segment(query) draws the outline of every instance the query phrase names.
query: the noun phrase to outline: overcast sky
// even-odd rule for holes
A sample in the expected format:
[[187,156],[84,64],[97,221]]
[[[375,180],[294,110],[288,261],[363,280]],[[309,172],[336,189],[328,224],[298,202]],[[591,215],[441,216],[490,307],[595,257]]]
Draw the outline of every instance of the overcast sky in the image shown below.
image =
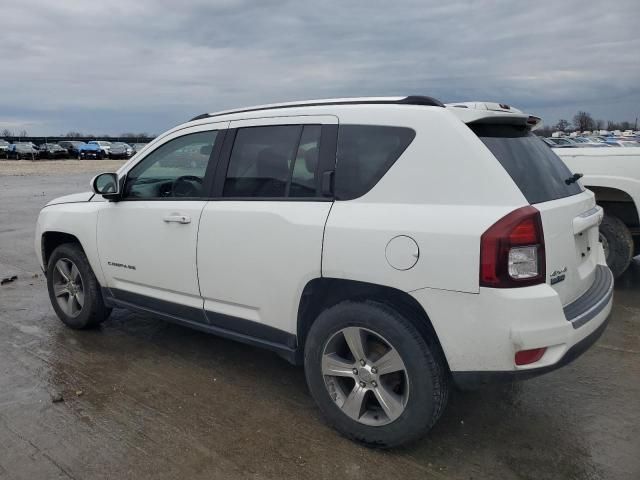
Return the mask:
[[0,129],[27,130],[30,134],[55,135],[69,131],[117,134],[129,131],[159,133],[202,112],[276,101],[347,96],[424,94],[448,101],[487,100],[505,102],[543,117],[547,125],[572,116],[579,109],[590,111],[596,119],[633,120],[640,115],[640,0],[618,0],[614,3],[582,1],[416,1],[280,0],[266,1],[221,0],[24,0],[3,2],[0,11]]

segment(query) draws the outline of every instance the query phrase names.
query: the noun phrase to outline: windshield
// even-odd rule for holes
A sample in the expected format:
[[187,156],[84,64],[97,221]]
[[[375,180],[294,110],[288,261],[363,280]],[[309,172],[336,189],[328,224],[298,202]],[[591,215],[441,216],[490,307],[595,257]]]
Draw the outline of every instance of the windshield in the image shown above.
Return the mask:
[[509,125],[470,124],[469,126],[489,149],[509,174],[530,204],[541,203],[581,193],[584,189],[576,182],[568,184],[564,181],[572,177],[572,173],[564,163],[553,151],[550,147],[524,127]]

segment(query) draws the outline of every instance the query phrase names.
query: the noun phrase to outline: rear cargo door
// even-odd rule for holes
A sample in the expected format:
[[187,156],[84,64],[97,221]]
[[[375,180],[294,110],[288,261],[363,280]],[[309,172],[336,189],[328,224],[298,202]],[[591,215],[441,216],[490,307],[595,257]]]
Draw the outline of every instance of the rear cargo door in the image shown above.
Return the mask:
[[531,133],[527,127],[513,125],[469,124],[470,128],[475,132],[507,171],[531,205],[540,211],[543,225],[545,249],[547,281],[557,292],[563,305],[567,305],[585,293],[594,281],[601,246],[599,242],[598,226],[602,218],[602,209],[596,206],[593,194],[583,189],[563,162],[543,141]]
[[558,293],[564,306],[579,298],[590,287],[594,280],[595,270],[598,263],[600,245],[599,240],[598,227],[603,215],[601,207],[596,206],[593,196],[587,192],[574,196],[534,205],[541,213],[545,239],[547,280]]

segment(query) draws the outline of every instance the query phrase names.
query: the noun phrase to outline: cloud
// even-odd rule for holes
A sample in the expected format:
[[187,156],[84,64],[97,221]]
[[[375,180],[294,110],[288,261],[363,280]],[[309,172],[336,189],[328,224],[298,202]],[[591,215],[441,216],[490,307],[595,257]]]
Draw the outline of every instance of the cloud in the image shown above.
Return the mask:
[[633,119],[640,108],[640,70],[636,41],[640,4],[635,0],[620,0],[614,9],[579,1],[552,2],[472,1],[339,1],[307,2],[276,0],[267,2],[239,0],[123,1],[22,0],[3,7],[3,26],[0,30],[0,58],[6,66],[0,76],[0,122],[11,116],[36,122],[39,133],[53,134],[72,129],[114,134],[129,130],[158,132],[201,112],[261,103],[319,97],[409,94],[429,94],[445,101],[492,100],[507,102],[554,121],[560,116],[570,118],[577,109],[592,111],[598,118]]

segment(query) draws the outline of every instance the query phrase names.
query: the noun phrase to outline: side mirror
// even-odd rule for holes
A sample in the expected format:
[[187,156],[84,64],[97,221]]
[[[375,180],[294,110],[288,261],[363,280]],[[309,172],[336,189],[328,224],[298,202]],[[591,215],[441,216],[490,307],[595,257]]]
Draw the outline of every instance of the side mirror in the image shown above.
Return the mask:
[[120,196],[120,184],[116,173],[102,173],[93,178],[91,183],[94,193],[101,195],[106,199],[111,200],[117,200]]

